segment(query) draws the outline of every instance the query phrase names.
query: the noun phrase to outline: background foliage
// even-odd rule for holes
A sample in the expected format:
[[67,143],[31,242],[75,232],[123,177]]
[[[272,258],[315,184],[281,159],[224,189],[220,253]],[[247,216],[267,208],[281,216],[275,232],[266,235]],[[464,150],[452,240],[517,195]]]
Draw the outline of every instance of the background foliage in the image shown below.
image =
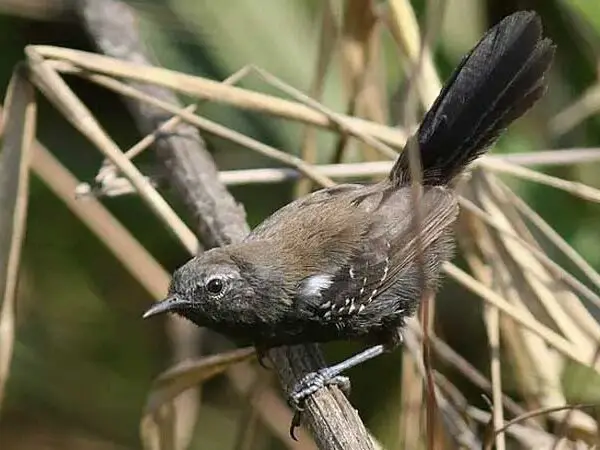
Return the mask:
[[[57,448],[139,448],[139,419],[152,379],[169,364],[168,339],[161,321],[141,321],[141,313],[151,299],[91,233],[70,212],[39,180],[33,178],[23,265],[19,290],[17,345],[0,423],[1,449]],[[224,2],[185,0],[130,1],[140,15],[146,43],[163,66],[221,80],[250,62],[271,72],[298,89],[309,92],[316,62],[320,25],[320,1],[275,0],[232,0]],[[600,142],[600,119],[593,114],[559,136],[550,126],[554,117],[598,82],[600,47],[600,5],[584,0],[449,0],[435,50],[435,60],[444,78],[488,26],[515,9],[533,8],[541,14],[548,34],[559,44],[549,93],[535,110],[510,130],[494,152],[523,152],[549,148],[598,146]],[[14,66],[23,56],[23,47],[34,42],[87,50],[93,49],[78,21],[62,1],[0,0],[0,86],[6,86]],[[543,186],[510,181],[512,186],[590,262],[600,271],[599,206]],[[394,442],[399,395],[400,353],[385,356],[353,371],[353,401],[375,434],[385,443]],[[439,298],[440,336],[487,374],[488,350],[480,313],[462,290],[448,282]],[[219,378],[206,385],[193,448],[231,449],[237,434],[226,431],[242,423],[240,401]],[[80,179],[92,180],[101,162],[100,155],[49,106],[41,100],[38,136]],[[169,271],[185,261],[188,255],[134,196],[126,196],[103,201]],[[299,153],[302,127],[221,106],[202,104],[201,114],[288,152]],[[76,79],[76,90],[122,147],[129,147],[140,137],[119,98]],[[277,187],[256,185],[231,189],[244,205],[252,225],[291,199],[295,189],[291,183]],[[207,139],[221,169],[264,167],[274,163],[219,139]],[[404,79],[402,68],[393,64],[397,52],[388,35],[385,43],[386,75],[390,114],[398,122]],[[553,168],[549,173],[600,188],[599,163]],[[343,111],[345,105],[342,75],[336,68],[327,78],[322,101],[333,110]],[[591,383],[588,390],[572,389],[574,401],[600,401],[600,385]],[[331,157],[333,137],[321,135],[319,159],[324,162]],[[334,344],[327,347],[330,358],[338,358],[356,348],[349,344]],[[424,1],[414,1],[418,13],[424,14]],[[281,445],[264,438],[264,449]],[[152,158],[148,156],[142,164],[152,171]],[[468,395],[472,388],[457,381]],[[255,89],[256,80],[241,84]]]

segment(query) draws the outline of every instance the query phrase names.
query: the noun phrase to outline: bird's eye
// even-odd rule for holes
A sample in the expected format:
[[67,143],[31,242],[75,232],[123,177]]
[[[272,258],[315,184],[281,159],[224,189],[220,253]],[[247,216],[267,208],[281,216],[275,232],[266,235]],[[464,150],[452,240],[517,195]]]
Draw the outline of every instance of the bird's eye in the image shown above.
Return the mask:
[[220,294],[223,290],[224,286],[224,281],[220,278],[212,278],[207,282],[206,287],[207,291],[212,295],[216,295]]

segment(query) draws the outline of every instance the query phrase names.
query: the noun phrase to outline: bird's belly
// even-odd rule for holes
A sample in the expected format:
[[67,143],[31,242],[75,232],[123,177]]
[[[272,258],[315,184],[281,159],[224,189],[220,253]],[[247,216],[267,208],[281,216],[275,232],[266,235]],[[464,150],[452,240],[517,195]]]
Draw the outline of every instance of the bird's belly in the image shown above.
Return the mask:
[[309,319],[280,322],[276,324],[248,323],[241,328],[239,323],[229,326],[225,323],[212,327],[217,331],[230,337],[240,344],[254,344],[266,348],[288,345],[295,345],[309,343],[322,343],[341,340],[370,340],[374,337],[384,335],[403,326],[406,314],[389,314],[382,318],[362,317],[357,316],[341,321],[333,321],[313,320]]

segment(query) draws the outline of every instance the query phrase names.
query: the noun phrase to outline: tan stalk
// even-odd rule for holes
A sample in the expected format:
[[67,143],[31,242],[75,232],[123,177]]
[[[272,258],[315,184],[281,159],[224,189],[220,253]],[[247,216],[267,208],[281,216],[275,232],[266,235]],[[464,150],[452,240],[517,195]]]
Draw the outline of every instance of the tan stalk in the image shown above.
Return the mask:
[[3,143],[0,155],[0,297],[2,303],[0,311],[0,408],[5,397],[7,380],[9,376],[15,340],[15,312],[18,277],[22,245],[25,233],[29,186],[30,147],[35,135],[36,107],[33,88],[27,79],[22,66],[18,66],[13,73],[6,95],[7,113],[2,122],[3,135]]
[[[331,61],[335,55],[338,39],[338,27],[332,5],[330,0],[325,0],[321,2],[322,4],[322,12],[320,36],[317,61],[315,71],[311,85],[309,89],[309,96],[317,100],[321,99],[324,90],[326,78]],[[302,140],[300,153],[303,160],[307,163],[312,164],[316,164],[318,160],[317,137],[317,132],[314,127],[308,125],[303,128]],[[308,180],[300,180],[296,189],[296,195],[299,197],[308,193],[312,190],[312,183]]]
[[59,75],[48,66],[32,47],[27,47],[26,52],[28,57],[32,80],[51,102],[64,114],[66,119],[92,142],[96,145],[101,152],[118,167],[122,174],[127,177],[140,196],[157,216],[163,221],[166,226],[180,241],[185,248],[191,253],[196,253],[198,248],[197,238],[150,183],[124,155],[117,145],[103,129],[86,106],[77,97]]
[[[95,54],[63,48],[47,46],[29,46],[26,50],[34,51],[44,58],[63,60],[78,68],[95,73],[158,85],[205,100],[229,104],[242,109],[254,110],[275,116],[329,129],[337,129],[337,125],[325,115],[313,109],[297,103],[236,87],[226,86],[218,82],[161,68],[144,66],[142,70],[134,64]],[[401,148],[405,140],[405,133],[400,130],[353,117],[343,117],[355,129],[368,134],[394,147]]]

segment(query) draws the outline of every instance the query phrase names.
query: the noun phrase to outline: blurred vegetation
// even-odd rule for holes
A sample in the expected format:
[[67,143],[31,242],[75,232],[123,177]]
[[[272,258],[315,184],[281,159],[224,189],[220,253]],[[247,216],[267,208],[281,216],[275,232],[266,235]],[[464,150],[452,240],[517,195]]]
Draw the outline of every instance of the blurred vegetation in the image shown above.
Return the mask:
[[[0,423],[0,446],[3,450],[46,448],[140,448],[138,433],[140,415],[152,379],[169,364],[168,339],[160,321],[142,322],[140,315],[151,298],[121,267],[105,248],[39,180],[33,178],[18,307],[17,345]],[[167,67],[220,80],[249,63],[264,68],[305,93],[309,90],[316,64],[320,22],[320,1],[266,1],[232,0],[226,1],[158,0],[129,2],[140,14],[145,40],[158,62]],[[541,13],[547,32],[559,45],[549,93],[532,113],[515,125],[496,147],[494,152],[525,152],[548,148],[600,146],[600,117],[590,117],[559,138],[552,138],[547,123],[597,81],[600,52],[600,8],[597,2],[585,0],[449,0],[444,23],[434,53],[442,78],[447,76],[459,59],[488,26],[515,9],[533,8]],[[65,1],[0,1],[0,53],[0,86],[6,86],[15,64],[23,58],[23,47],[34,42],[92,51],[93,46]],[[600,271],[600,207],[557,190],[507,179],[520,195]],[[394,441],[396,423],[388,420],[400,402],[401,351],[370,362],[352,372],[353,387],[352,400],[374,433],[385,443]],[[439,335],[487,374],[487,348],[479,302],[467,300],[468,294],[448,282],[438,300]],[[99,154],[40,97],[38,137],[82,180],[92,180],[101,162]],[[188,255],[135,196],[103,200],[111,210],[169,271],[185,261]],[[226,432],[245,413],[224,382],[217,380],[207,383],[193,448],[230,449],[236,433]],[[222,106],[202,104],[201,114],[290,153],[299,153],[302,127]],[[75,89],[123,149],[140,137],[119,98],[76,79]],[[294,186],[290,183],[275,189],[271,186],[236,187],[230,190],[245,206],[252,226],[292,198]],[[273,163],[233,144],[206,137],[220,169],[267,167]],[[600,188],[599,163],[553,168],[549,173]],[[392,115],[404,82],[401,68],[394,66],[397,50],[386,44],[387,87]],[[335,111],[345,110],[342,76],[336,68],[328,76],[322,101]],[[329,358],[339,358],[355,349],[353,343],[327,345]],[[331,156],[333,137],[321,135],[319,159],[325,161]],[[456,384],[483,406],[479,392],[457,377]],[[600,398],[598,386],[584,394],[572,389],[574,400]],[[241,85],[273,92],[254,80]],[[421,16],[425,13],[425,1],[413,2]],[[151,169],[151,156],[140,159]],[[267,440],[264,448],[281,448]]]

